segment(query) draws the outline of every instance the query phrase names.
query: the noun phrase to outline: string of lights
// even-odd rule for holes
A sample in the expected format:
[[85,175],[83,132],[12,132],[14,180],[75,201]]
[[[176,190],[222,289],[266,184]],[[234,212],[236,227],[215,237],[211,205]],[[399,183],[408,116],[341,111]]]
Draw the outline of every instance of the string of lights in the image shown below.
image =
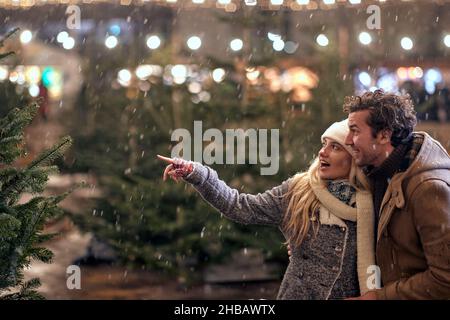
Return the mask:
[[[290,54],[294,53],[297,47],[296,43],[289,41],[284,41],[280,35],[269,32],[266,37],[272,42],[272,47],[274,51],[284,51]],[[69,35],[68,31],[60,31],[56,37],[57,41],[65,49],[70,50],[74,48],[76,44],[75,39]],[[196,35],[192,35],[185,40],[186,47],[193,51],[201,50],[203,41],[201,37]],[[151,34],[146,37],[145,42],[147,46],[150,50],[155,50],[161,47],[163,41],[159,35]],[[120,39],[118,35],[106,35],[104,43],[105,47],[109,49],[115,49],[120,43]],[[374,40],[374,35],[366,31],[363,31],[358,34],[359,43],[364,46],[369,46]],[[403,50],[408,51],[412,50],[414,46],[414,39],[410,36],[404,35],[400,40],[400,45]],[[231,51],[238,52],[242,50],[244,46],[243,40],[239,38],[234,38],[229,41],[229,47]],[[33,40],[33,32],[29,29],[21,31],[20,38],[21,43],[25,45],[29,43]],[[330,40],[325,34],[321,33],[315,37],[316,44],[320,47],[326,47],[330,44]],[[450,48],[450,32],[442,37],[442,43],[448,48]]]
[[[334,9],[343,6],[351,7],[366,6],[372,4],[378,4],[385,5],[417,2],[418,4],[422,0],[242,0],[162,0],[0,0],[0,7],[9,8],[30,8],[34,6],[52,5],[88,4],[111,3],[125,6],[134,5],[144,5],[148,4],[174,7],[181,8],[197,8],[201,7],[222,9],[227,12],[234,12],[240,8],[245,7],[257,7],[266,10],[279,10],[282,8],[294,10],[295,11],[324,9],[322,10]],[[422,2],[442,4],[450,2],[448,0],[427,0]]]

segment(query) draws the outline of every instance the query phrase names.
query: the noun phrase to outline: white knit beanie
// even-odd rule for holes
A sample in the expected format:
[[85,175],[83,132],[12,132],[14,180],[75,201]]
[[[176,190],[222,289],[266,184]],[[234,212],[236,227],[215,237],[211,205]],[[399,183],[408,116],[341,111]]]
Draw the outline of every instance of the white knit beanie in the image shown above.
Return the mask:
[[348,120],[346,119],[339,122],[334,123],[323,133],[321,137],[321,140],[323,143],[325,138],[329,138],[332,139],[337,142],[343,147],[352,155],[352,151],[351,147],[345,144],[345,139],[349,132],[348,124]]

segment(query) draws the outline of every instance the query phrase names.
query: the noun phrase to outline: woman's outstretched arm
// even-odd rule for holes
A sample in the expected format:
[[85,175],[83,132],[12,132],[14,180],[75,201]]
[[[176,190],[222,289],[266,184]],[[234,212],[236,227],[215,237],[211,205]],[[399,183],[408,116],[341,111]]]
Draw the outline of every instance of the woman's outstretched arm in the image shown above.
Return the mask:
[[286,180],[280,185],[264,192],[256,195],[241,193],[237,190],[228,186],[225,182],[219,179],[216,171],[209,167],[198,162],[193,162],[177,159],[171,159],[172,162],[165,161],[169,163],[164,173],[164,178],[168,175],[178,182],[180,178],[189,183],[199,192],[203,199],[229,219],[245,224],[280,225],[285,212],[287,203],[283,196],[287,192],[290,179]]

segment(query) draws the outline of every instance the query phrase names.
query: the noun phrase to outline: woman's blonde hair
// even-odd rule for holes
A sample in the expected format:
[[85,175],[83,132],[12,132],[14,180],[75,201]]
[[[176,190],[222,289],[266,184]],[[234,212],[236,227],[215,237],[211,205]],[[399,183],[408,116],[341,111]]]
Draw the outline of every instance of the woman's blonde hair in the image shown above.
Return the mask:
[[[287,235],[287,239],[286,243],[291,243],[298,247],[302,243],[308,232],[311,225],[311,220],[317,221],[313,226],[313,230],[317,233],[319,224],[318,222],[318,214],[320,206],[320,202],[314,193],[311,186],[311,181],[320,183],[325,185],[325,181],[322,180],[319,175],[319,159],[317,156],[306,172],[297,173],[293,178],[289,186],[288,192],[284,196],[289,202],[286,214],[285,213],[283,224],[283,229]],[[349,175],[349,182],[357,191],[366,190],[370,190],[370,186],[364,174],[360,168],[356,166],[355,161],[352,159],[351,169]]]

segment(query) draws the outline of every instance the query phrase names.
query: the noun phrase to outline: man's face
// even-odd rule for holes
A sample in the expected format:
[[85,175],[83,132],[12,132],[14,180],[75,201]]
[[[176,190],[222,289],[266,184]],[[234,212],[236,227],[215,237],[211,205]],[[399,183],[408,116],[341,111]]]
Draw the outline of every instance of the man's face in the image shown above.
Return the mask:
[[386,145],[386,136],[383,136],[381,132],[377,134],[377,137],[373,137],[371,128],[367,123],[367,119],[370,115],[370,111],[368,110],[359,111],[350,113],[348,117],[349,133],[346,138],[345,144],[351,146],[353,151],[352,155],[354,158],[357,165],[361,167],[370,165],[379,166],[386,157],[387,156],[382,157],[386,152],[385,143]]

